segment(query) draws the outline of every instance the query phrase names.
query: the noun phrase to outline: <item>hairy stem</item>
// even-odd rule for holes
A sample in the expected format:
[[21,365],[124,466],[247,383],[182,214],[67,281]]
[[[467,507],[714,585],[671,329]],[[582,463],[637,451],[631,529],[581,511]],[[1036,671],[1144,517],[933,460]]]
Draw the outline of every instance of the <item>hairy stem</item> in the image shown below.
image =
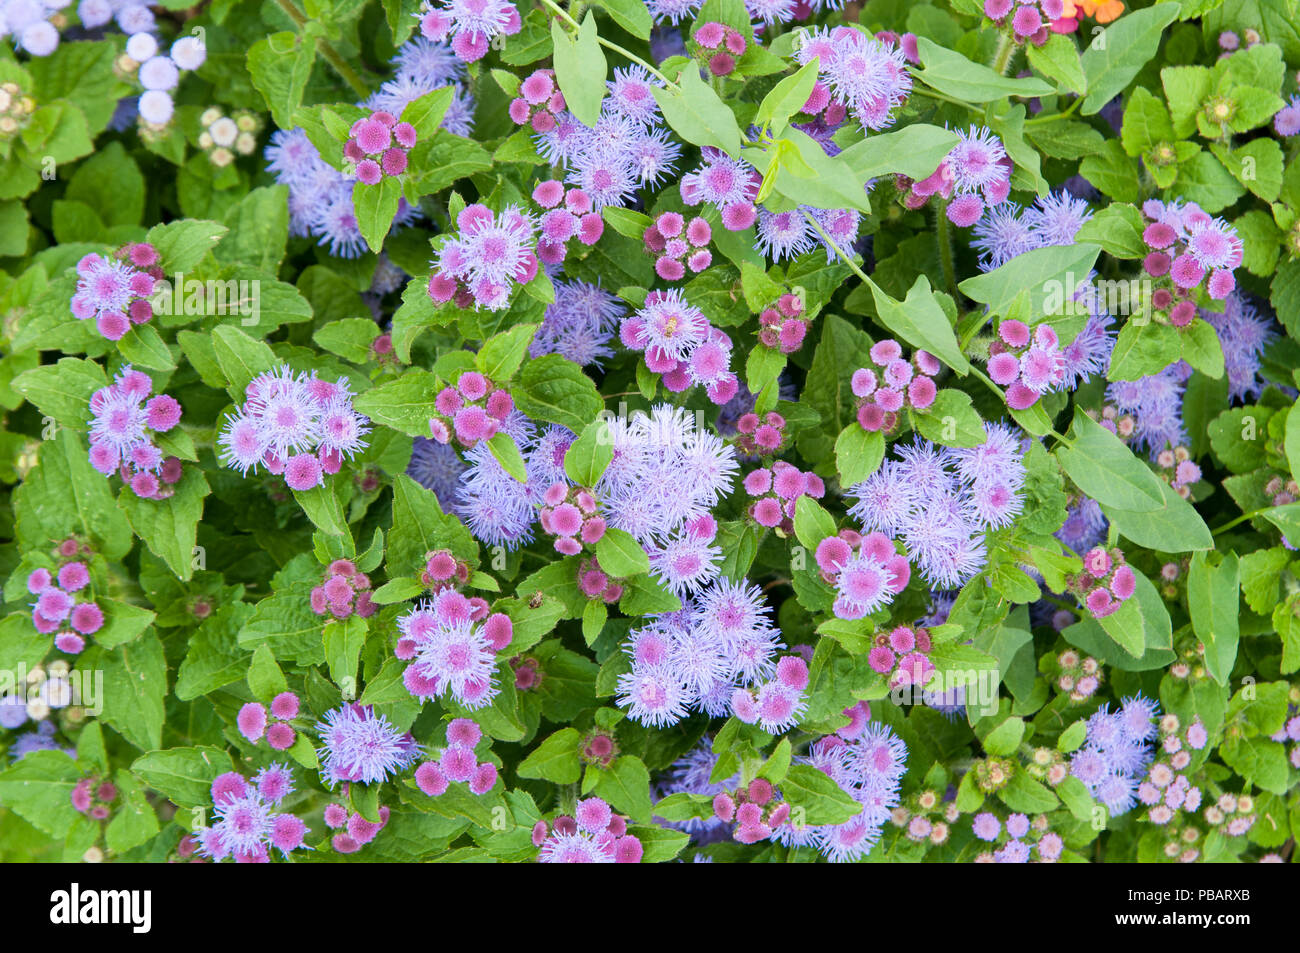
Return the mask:
[[[315,42],[319,52],[360,99],[367,99],[372,92],[359,74],[333,47],[324,37],[318,37]],[[278,5],[300,30],[310,21],[292,0],[276,0]]]

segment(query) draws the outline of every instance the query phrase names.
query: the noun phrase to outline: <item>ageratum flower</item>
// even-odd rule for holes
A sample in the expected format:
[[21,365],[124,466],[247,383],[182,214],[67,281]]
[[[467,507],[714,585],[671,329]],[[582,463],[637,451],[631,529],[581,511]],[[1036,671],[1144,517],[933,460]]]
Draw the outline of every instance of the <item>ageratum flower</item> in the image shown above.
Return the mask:
[[350,703],[328,711],[315,728],[323,745],[318,749],[322,781],[331,788],[340,782],[379,783],[408,768],[418,759],[420,749],[412,735],[395,728],[384,715],[376,713],[372,706]]

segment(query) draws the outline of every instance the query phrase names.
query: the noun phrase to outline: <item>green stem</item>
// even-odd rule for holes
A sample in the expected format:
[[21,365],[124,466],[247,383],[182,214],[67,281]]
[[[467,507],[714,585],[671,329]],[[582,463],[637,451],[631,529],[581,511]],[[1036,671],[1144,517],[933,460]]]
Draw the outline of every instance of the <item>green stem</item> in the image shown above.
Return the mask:
[[[642,66],[666,84],[668,88],[679,90],[679,86],[650,63],[619,45],[599,36],[597,38],[600,45],[623,56],[630,61]],[[579,22],[565,10],[552,0],[542,0],[543,5],[547,7],[568,23],[575,30],[580,28]]]
[[1245,513],[1238,517],[1212,530],[1212,535],[1216,536],[1242,523],[1260,516],[1271,507],[1266,507]]
[[[970,104],[927,89],[924,89],[914,85],[912,91],[915,94],[965,108],[970,111],[975,112],[981,112],[983,111]],[[914,78],[922,78],[920,73],[915,70],[910,70]]]
[[879,290],[872,279],[857,265],[849,255],[834,242],[811,213],[804,209],[803,213],[806,219],[827,245],[841,260],[845,262],[853,273],[873,290]]
[[[318,37],[315,42],[319,52],[360,99],[367,99],[372,92],[362,78],[342,56],[322,37]],[[310,21],[292,0],[276,0],[278,5],[300,30]]]
[[1067,118],[1072,115],[1083,101],[1083,97],[1076,97],[1068,107],[1063,111],[1051,114],[1047,116],[1041,116],[1026,120],[1025,125],[1039,124]]
[[1015,45],[1009,33],[1004,33],[1001,37],[991,68],[1000,75],[1006,75],[1015,51]]
[[953,245],[949,220],[946,213],[947,203],[946,201],[936,208],[936,237],[943,274],[948,293],[952,298],[955,305],[961,301],[958,291],[955,270]]

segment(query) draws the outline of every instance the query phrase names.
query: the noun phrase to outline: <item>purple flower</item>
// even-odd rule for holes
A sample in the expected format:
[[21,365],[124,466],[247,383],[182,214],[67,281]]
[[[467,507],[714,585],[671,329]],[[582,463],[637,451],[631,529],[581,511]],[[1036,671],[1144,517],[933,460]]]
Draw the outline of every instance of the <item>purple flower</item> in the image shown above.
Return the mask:
[[1273,321],[1259,313],[1240,293],[1234,292],[1227,297],[1223,313],[1202,310],[1201,316],[1215,328],[1222,346],[1230,398],[1243,401],[1258,396],[1265,385],[1259,374],[1261,356],[1276,336]]
[[911,79],[902,47],[886,44],[852,27],[842,26],[810,31],[808,38],[796,52],[796,59],[803,65],[817,57],[819,78],[830,88],[834,99],[847,107],[864,131],[880,130],[893,124],[896,112],[911,92]]
[[410,733],[400,731],[392,725],[384,715],[375,713],[372,707],[353,703],[328,711],[316,728],[323,744],[318,753],[320,757],[322,780],[330,787],[341,781],[371,784],[387,780],[390,775],[410,767],[419,756],[420,750]]
[[554,353],[582,366],[599,365],[614,354],[609,345],[620,321],[625,315],[625,307],[619,298],[595,284],[574,280],[554,282],[555,300],[545,310],[542,323],[529,346],[531,358]]

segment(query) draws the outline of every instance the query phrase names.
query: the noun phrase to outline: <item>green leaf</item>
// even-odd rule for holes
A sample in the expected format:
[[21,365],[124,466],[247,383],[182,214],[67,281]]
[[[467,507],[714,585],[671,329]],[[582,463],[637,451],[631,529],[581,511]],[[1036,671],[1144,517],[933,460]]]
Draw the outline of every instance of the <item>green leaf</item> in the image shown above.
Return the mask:
[[867,431],[855,420],[846,426],[835,441],[835,452],[836,468],[842,487],[847,488],[863,481],[879,468],[884,458],[885,442],[883,434],[879,431]]
[[605,95],[607,64],[598,41],[597,26],[594,16],[589,10],[575,38],[571,39],[559,19],[551,20],[551,37],[554,49],[553,60],[556,77],[569,111],[581,122],[589,128],[595,127],[600,115],[601,103]]
[[974,63],[959,53],[947,49],[924,37],[917,37],[918,49],[924,69],[916,75],[917,79],[941,93],[965,102],[980,103],[1001,100],[1012,96],[1035,97],[1049,95],[1055,91],[1052,86],[1036,78],[1008,78],[982,64]]
[[270,109],[276,125],[284,129],[292,128],[294,111],[301,105],[314,62],[316,43],[291,31],[282,31],[269,35],[253,44],[247,55],[247,68],[253,85],[262,95]]
[[421,368],[409,368],[396,378],[362,393],[353,401],[356,411],[370,417],[372,421],[411,436],[429,437],[429,421],[436,411],[435,400],[439,387],[437,375]]
[[1144,220],[1140,211],[1133,205],[1122,203],[1113,203],[1094,213],[1091,219],[1083,224],[1076,236],[1076,241],[1096,244],[1113,257],[1125,259],[1142,259],[1149,250],[1142,238]]
[[1027,56],[1030,66],[1051,80],[1061,93],[1087,94],[1088,83],[1075,42],[1069,35],[1050,33],[1047,41],[1042,47],[1026,43]]
[[512,383],[511,392],[518,410],[535,420],[559,424],[578,434],[603,410],[604,403],[593,381],[573,362],[554,354],[549,354],[525,363]]
[[454,90],[453,86],[444,86],[428,92],[407,104],[399,119],[412,125],[417,132],[417,140],[431,138],[436,134],[453,99]]
[[333,482],[331,481],[304,491],[293,490],[293,494],[307,516],[316,527],[329,536],[341,537],[349,535],[348,524],[341,505],[335,493]]
[[986,304],[993,315],[1007,316],[1020,296],[1027,293],[1031,314],[1056,314],[1073,299],[1079,285],[1087,280],[1101,250],[1099,246],[1080,243],[1062,246],[1049,246],[1031,250],[1017,256],[993,271],[964,280],[957,287],[973,300]]
[[644,549],[636,539],[627,532],[611,526],[607,528],[604,534],[596,544],[596,555],[602,569],[613,578],[624,578],[648,572],[650,567],[648,557]]
[[517,773],[520,777],[545,780],[557,784],[576,784],[582,771],[578,753],[582,743],[582,735],[574,729],[565,727],[550,735],[517,766]]
[[1239,639],[1239,580],[1237,555],[1229,552],[1219,565],[1211,567],[1204,552],[1193,554],[1187,581],[1188,607],[1195,633],[1205,646],[1206,668],[1217,683],[1226,686],[1236,659]]
[[181,809],[210,808],[212,803],[211,784],[220,775],[234,769],[230,755],[224,749],[208,746],[195,746],[150,751],[131,763],[131,771],[151,789],[161,794]]
[[794,522],[795,534],[801,544],[809,550],[814,550],[823,539],[836,534],[837,530],[835,519],[810,496],[802,495],[796,501]]
[[213,330],[211,336],[215,358],[226,380],[228,393],[237,401],[242,401],[246,389],[251,380],[259,374],[271,370],[278,363],[268,344],[262,341],[255,340],[237,328],[222,324]]
[[164,717],[164,699],[167,693],[167,665],[161,642],[155,634],[150,633],[129,644],[110,650],[97,646],[90,647],[77,658],[76,670],[86,673],[103,672],[103,712],[100,719],[115,729],[129,742],[146,751],[160,747]]
[[905,302],[897,302],[873,284],[871,290],[880,320],[888,329],[915,347],[926,349],[962,376],[969,372],[970,366],[958,343],[949,318],[937,301],[925,276],[919,276],[909,290]]
[[1100,501],[1103,512],[1122,536],[1139,545],[1163,552],[1186,552],[1211,549],[1214,545],[1213,538],[1203,519],[1191,504],[1176,493],[1169,485],[1159,480],[1164,505],[1154,510],[1128,510]]
[[402,186],[398,178],[391,176],[384,176],[379,183],[372,185],[358,184],[353,193],[357,224],[369,248],[376,253],[381,250],[397,213],[402,193]]
[[945,128],[915,122],[898,131],[870,137],[845,149],[839,156],[854,170],[856,179],[862,182],[888,174],[902,174],[919,181],[931,175],[959,140],[955,133]]
[[484,342],[474,360],[478,370],[499,386],[511,381],[527,354],[529,346],[537,329],[537,324],[516,324],[508,330],[495,335]]
[[78,430],[84,429],[90,422],[89,400],[95,391],[107,386],[108,380],[102,368],[95,362],[66,356],[53,365],[38,366],[19,375],[11,382],[12,389],[33,405],[44,415],[65,426]]
[[527,482],[528,477],[524,459],[514,438],[504,431],[500,431],[492,436],[487,442],[488,448],[494,457],[508,474],[521,484]]
[[914,427],[921,435],[935,443],[948,447],[967,448],[982,445],[987,439],[984,423],[973,407],[970,396],[963,391],[949,388],[938,392],[931,406],[923,411],[912,410],[911,417]]
[[862,807],[829,776],[817,768],[809,765],[798,764],[790,767],[781,785],[782,794],[792,808],[791,822],[806,825],[839,824],[844,823],[861,813]]
[[228,227],[213,221],[186,219],[153,226],[145,239],[159,251],[159,265],[168,275],[186,271],[198,265],[206,255],[216,247],[229,232]]
[[1074,441],[1071,447],[1059,446],[1054,453],[1068,476],[1087,494],[1101,503],[1139,512],[1149,512],[1159,509],[1164,503],[1163,485],[1146,464],[1139,460],[1116,436],[1100,426],[1079,408],[1073,423]]
[[642,0],[600,0],[600,4],[618,24],[631,33],[646,40],[651,38],[652,21],[648,10]]
[[328,665],[331,679],[343,690],[345,695],[355,695],[357,685],[356,676],[358,663],[368,630],[366,620],[355,614],[344,620],[332,620],[324,625],[323,642],[326,661]]
[[1176,2],[1165,2],[1145,9],[1128,11],[1094,38],[1082,55],[1082,66],[1088,85],[1088,93],[1083,103],[1082,112],[1086,116],[1096,113],[1117,94],[1121,92],[1157,52],[1163,30],[1179,16],[1181,6]]
[[178,579],[190,580],[195,567],[197,528],[203,514],[204,502],[210,490],[203,472],[196,467],[186,467],[180,481],[172,487],[174,495],[161,501],[138,497],[129,487],[124,487],[119,496],[119,503],[135,533],[155,555],[162,559]]
[[699,146],[715,146],[734,158],[738,158],[741,150],[741,134],[734,113],[700,77],[698,69],[693,63],[681,71],[679,79],[680,91],[671,90],[654,87],[652,91],[668,124],[685,140]]
[[802,107],[806,104],[816,82],[819,64],[815,57],[792,75],[781,80],[763,99],[754,118],[756,124],[772,124],[772,135],[779,135],[790,117],[801,111]]
[[649,773],[644,763],[634,755],[621,755],[608,770],[593,766],[588,767],[589,775],[595,775],[596,781],[590,792],[603,799],[620,812],[625,813],[638,823],[649,823],[653,811],[649,788]]
[[565,451],[563,463],[566,474],[579,486],[589,488],[594,487],[614,457],[612,438],[606,421],[598,419],[586,426],[576,440]]

